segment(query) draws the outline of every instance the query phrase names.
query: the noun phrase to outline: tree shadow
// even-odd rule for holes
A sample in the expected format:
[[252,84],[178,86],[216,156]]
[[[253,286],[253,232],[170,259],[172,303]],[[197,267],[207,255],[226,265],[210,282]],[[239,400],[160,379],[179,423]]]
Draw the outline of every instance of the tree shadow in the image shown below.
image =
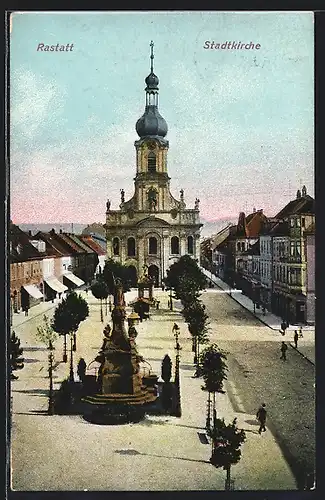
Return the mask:
[[26,352],[41,351],[45,351],[48,349],[45,347],[39,347],[35,346],[31,347],[24,347],[23,345],[23,351]]
[[48,414],[48,410],[32,410],[29,412],[13,412],[14,415],[19,415],[36,416],[51,416]]
[[211,465],[210,461],[206,460],[198,460],[189,458],[172,456],[158,455],[148,453],[138,452],[139,451],[132,449],[128,449],[130,450],[115,450],[114,452],[119,454],[130,455],[134,455],[141,456],[139,455],[145,456],[159,458],[164,458],[171,459],[180,460],[199,463],[205,463]]
[[42,395],[47,396],[48,394],[48,390],[42,389],[29,389],[31,390],[25,389],[27,390],[14,390],[11,392],[24,393],[22,394],[38,395]]

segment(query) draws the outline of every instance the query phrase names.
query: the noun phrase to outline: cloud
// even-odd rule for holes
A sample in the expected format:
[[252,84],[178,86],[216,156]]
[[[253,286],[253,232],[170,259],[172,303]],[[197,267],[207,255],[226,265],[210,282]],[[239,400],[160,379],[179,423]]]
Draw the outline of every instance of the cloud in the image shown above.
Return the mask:
[[57,120],[59,115],[63,112],[66,92],[64,88],[58,86],[55,82],[36,74],[30,70],[25,68],[11,72],[11,102],[10,106],[12,133],[13,140],[16,133],[30,140],[43,125],[49,126],[54,125]]

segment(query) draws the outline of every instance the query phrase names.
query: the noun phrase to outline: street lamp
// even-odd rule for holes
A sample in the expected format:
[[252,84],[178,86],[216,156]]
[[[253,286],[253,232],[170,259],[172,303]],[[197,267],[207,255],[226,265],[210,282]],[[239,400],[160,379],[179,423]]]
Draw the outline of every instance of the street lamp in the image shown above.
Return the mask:
[[53,350],[55,349],[51,341],[50,340],[48,349],[50,351],[48,356],[49,366],[48,370],[50,383],[49,390],[48,412],[49,416],[54,414],[54,409],[53,388],[53,363],[54,359]]
[[74,378],[73,363],[73,346],[74,336],[72,331],[70,334],[70,369],[69,380],[70,382],[74,382]]
[[180,329],[176,322],[174,325],[172,331],[174,332],[175,342],[175,349],[177,353],[176,355],[175,372],[175,392],[174,415],[177,417],[181,417],[181,406],[180,383],[179,369],[180,361],[180,352],[181,348],[179,342],[179,337]]

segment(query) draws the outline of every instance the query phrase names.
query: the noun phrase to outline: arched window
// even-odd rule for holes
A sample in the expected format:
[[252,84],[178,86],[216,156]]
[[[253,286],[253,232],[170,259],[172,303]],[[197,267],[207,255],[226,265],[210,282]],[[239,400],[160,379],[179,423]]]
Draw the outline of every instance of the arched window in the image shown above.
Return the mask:
[[154,152],[150,152],[148,155],[148,171],[149,173],[153,173],[156,172],[156,156]]
[[133,237],[129,237],[127,241],[127,255],[130,256],[135,256],[135,239]]
[[149,254],[154,255],[158,254],[157,253],[157,239],[154,237],[149,237]]
[[179,238],[177,236],[173,236],[171,239],[171,254],[179,254]]
[[241,243],[239,241],[237,244],[237,251],[240,251],[241,247]]
[[188,254],[193,254],[193,236],[188,236],[187,241]]
[[116,257],[117,256],[120,254],[120,251],[119,238],[115,237],[113,240],[113,253]]
[[241,250],[244,251],[245,251],[245,242],[242,242],[241,246]]

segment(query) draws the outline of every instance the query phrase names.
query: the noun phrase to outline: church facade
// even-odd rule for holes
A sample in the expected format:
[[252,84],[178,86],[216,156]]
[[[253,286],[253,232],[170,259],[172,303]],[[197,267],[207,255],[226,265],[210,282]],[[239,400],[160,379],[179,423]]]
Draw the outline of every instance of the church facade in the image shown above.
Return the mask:
[[134,193],[131,199],[125,201],[125,192],[121,190],[120,210],[110,210],[110,200],[107,201],[105,226],[107,246],[107,258],[111,258],[123,264],[131,267],[135,282],[144,272],[153,278],[156,286],[160,286],[169,266],[186,253],[196,259],[200,259],[200,231],[199,202],[197,198],[193,208],[187,208],[184,198],[184,191],[181,189],[178,200],[170,193],[170,178],[168,174],[168,157],[169,143],[166,137],[168,129],[166,122],[158,111],[159,81],[153,70],[153,43],[151,43],[151,72],[145,80],[146,85],[145,92],[146,98],[144,114],[140,117],[136,124],[136,129],[139,139],[135,141],[136,161],[136,174],[134,180]]

